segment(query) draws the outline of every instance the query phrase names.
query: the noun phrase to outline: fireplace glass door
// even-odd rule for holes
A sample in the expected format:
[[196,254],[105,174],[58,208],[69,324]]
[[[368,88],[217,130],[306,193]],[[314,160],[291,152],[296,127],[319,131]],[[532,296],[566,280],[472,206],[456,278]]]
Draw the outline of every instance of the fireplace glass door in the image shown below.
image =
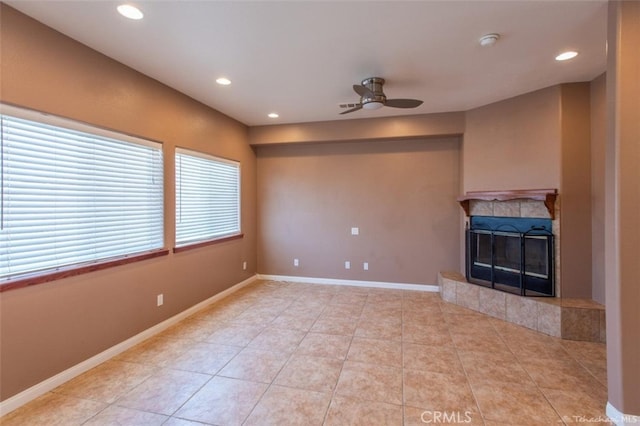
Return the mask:
[[548,231],[546,226],[532,226],[527,222],[524,227],[520,222],[515,226],[510,223],[505,225],[504,221],[513,221],[515,218],[501,218],[497,229],[492,229],[493,221],[488,226],[485,221],[477,221],[481,226],[467,230],[467,279],[471,282],[522,295],[539,296],[553,296],[554,292],[553,267],[553,235]]

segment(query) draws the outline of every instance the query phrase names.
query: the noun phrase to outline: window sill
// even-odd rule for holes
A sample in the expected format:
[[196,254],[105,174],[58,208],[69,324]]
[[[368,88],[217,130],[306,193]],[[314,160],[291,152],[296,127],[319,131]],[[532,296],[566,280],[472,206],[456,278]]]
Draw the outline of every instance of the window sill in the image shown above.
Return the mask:
[[78,265],[43,272],[36,275],[34,274],[24,275],[5,281],[0,281],[0,292],[3,292],[29,286],[41,284],[65,278],[114,267],[146,260],[162,256],[169,255],[169,249],[159,249],[154,251],[117,258],[110,260],[79,266]]
[[233,235],[205,241],[198,242],[177,247],[173,247],[173,253],[178,253],[191,250],[196,249],[203,247],[217,244],[238,239],[242,239],[244,235],[243,233]]

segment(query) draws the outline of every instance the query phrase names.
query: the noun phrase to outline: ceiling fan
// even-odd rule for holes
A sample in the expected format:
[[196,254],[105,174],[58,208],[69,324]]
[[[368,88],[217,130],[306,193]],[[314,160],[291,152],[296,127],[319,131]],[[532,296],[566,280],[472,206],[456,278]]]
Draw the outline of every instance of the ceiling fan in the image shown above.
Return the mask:
[[[399,108],[415,108],[421,105],[424,101],[413,99],[387,99],[382,89],[385,82],[384,78],[376,77],[372,77],[363,80],[361,85],[353,85],[354,91],[361,97],[359,102],[352,108],[341,113],[341,115],[353,112],[362,109],[378,109],[384,106]],[[347,105],[352,106],[353,104]]]

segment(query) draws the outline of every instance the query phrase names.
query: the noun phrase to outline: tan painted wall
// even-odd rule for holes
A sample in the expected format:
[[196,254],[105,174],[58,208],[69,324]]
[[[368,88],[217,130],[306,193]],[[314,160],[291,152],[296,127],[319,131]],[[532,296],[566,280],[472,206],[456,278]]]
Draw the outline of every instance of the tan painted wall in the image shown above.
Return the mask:
[[[255,155],[247,143],[247,130],[245,126],[52,30],[6,6],[1,4],[1,61],[0,100],[146,138],[163,141],[165,160],[165,242],[171,248],[174,238],[174,178],[173,149],[178,145],[238,160],[242,163],[242,224],[244,239],[133,264],[0,294],[1,326],[1,399],[5,399],[128,338],[253,275],[256,269],[256,219],[255,215],[256,181]],[[156,308],[156,294],[164,293],[164,306]],[[248,261],[249,271],[242,271],[242,260]]]
[[621,413],[640,416],[640,288],[640,264],[639,260],[640,246],[640,57],[637,50],[640,45],[640,2],[628,1],[610,1],[609,5],[608,36],[608,57],[606,93],[607,97],[607,137],[605,167],[606,208],[605,213],[605,233],[607,337],[607,370],[609,403]]
[[557,188],[559,192],[561,235],[558,242],[561,256],[560,275],[561,297],[591,298],[591,268],[584,268],[591,263],[591,197],[590,110],[589,83],[575,83],[554,86],[478,108],[467,112],[462,157],[463,191]]
[[465,117],[463,112],[445,113],[376,118],[343,120],[293,124],[288,124],[250,127],[249,132],[249,140],[252,145],[262,145],[288,143],[304,143],[348,141],[363,141],[387,139],[396,140],[400,138],[415,138],[439,136],[458,135],[463,134]]
[[560,85],[561,97],[561,184],[559,189],[561,196],[560,232],[561,284],[562,297],[591,299],[592,286],[590,265],[592,260],[591,241],[591,162],[590,139],[591,135],[590,116],[590,90],[589,83],[573,83]]
[[467,111],[463,147],[463,168],[464,172],[463,191],[467,191],[559,188],[561,179],[560,158],[561,147],[560,108],[560,86],[551,87]]
[[[435,284],[438,271],[459,268],[460,208],[455,200],[459,192],[459,138],[304,144],[257,147],[258,160],[259,272],[267,274],[406,283]],[[360,235],[351,236],[351,227],[359,227]],[[293,267],[293,258],[300,259],[300,267]],[[351,261],[351,270],[345,270],[344,261]],[[369,271],[363,271],[363,262],[369,262]]]
[[591,82],[591,88],[590,93],[591,105],[591,215],[592,237],[592,266],[591,270],[592,278],[592,299],[600,303],[605,304],[605,236],[604,232],[605,210],[605,156],[606,134],[606,75],[602,74]]

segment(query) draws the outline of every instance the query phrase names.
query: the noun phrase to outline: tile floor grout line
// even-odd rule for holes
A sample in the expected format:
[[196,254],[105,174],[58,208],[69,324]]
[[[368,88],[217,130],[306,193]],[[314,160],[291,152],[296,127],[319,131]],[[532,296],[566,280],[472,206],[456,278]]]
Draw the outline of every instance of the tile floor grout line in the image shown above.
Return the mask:
[[[455,345],[454,341],[454,349],[456,356],[465,376],[466,382],[469,388],[474,399],[474,401],[482,422],[484,424],[486,423],[486,419],[483,413],[479,403],[468,373],[466,368],[460,357],[459,348]],[[447,332],[449,329],[447,326]]]
[[[343,371],[344,371],[344,367],[348,357],[348,354],[351,348],[357,327],[357,324],[351,335],[350,341],[343,360],[337,377],[336,382],[332,391],[328,406],[324,414],[322,424],[324,426],[328,418],[330,410],[331,410],[331,406],[336,396],[338,396],[337,390],[339,381]],[[358,323],[360,318],[361,314],[358,317]]]
[[405,332],[405,320],[404,297],[404,292],[403,294],[401,304],[402,308],[401,315],[401,373],[402,393],[401,397],[402,409],[402,424],[404,425],[406,422],[406,409],[405,386],[405,352],[404,354],[405,338],[404,334]]
[[538,384],[527,368],[521,364],[520,360],[516,353],[512,350],[503,334],[499,332],[496,326],[492,323],[491,325],[512,354],[515,361],[525,372],[533,384],[535,388],[544,399],[551,408],[556,414],[559,420],[562,424],[566,425],[566,423],[561,415],[556,408],[547,397]]
[[[309,332],[307,331],[298,343],[296,347],[289,355],[278,371],[273,376],[270,383],[269,383],[260,397],[256,401],[252,408],[242,422],[242,425],[246,424],[247,421],[251,416],[257,407],[271,388],[273,386],[279,386],[274,383],[278,376],[292,358],[295,353],[296,349],[298,349],[300,344],[308,334]],[[276,351],[271,351],[275,353],[281,353]],[[259,334],[251,340],[252,341],[256,338]],[[248,348],[248,346],[251,342],[246,344]]]

